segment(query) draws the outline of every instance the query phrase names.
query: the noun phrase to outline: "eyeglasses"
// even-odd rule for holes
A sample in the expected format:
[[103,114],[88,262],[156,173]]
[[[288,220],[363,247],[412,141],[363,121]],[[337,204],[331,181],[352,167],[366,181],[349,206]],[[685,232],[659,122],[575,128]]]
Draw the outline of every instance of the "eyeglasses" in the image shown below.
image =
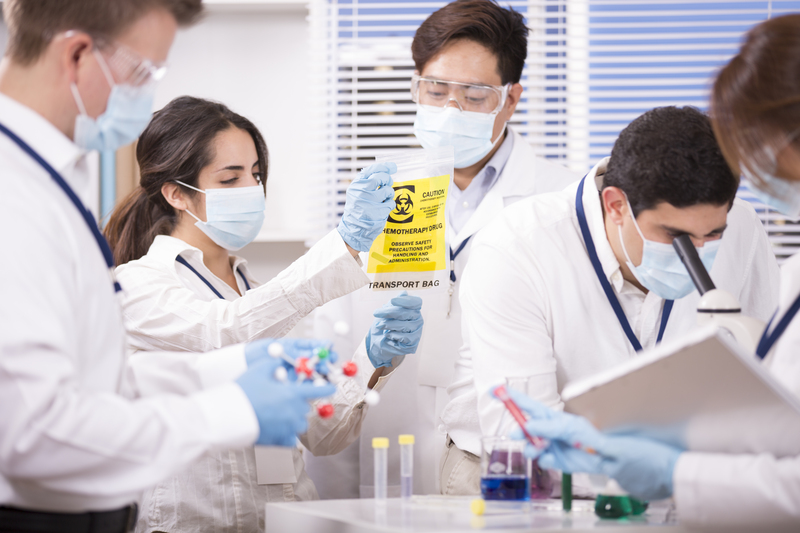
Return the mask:
[[501,110],[507,97],[511,83],[504,86],[482,85],[436,79],[424,77],[414,74],[412,78],[411,89],[412,99],[415,103],[444,108],[452,101],[463,111],[486,113],[496,113]]

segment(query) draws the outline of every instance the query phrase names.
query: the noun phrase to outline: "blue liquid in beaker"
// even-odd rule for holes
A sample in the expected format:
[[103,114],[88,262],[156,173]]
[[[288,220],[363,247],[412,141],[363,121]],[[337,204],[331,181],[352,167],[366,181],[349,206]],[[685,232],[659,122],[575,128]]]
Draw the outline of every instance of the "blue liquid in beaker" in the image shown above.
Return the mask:
[[522,501],[526,501],[530,499],[530,486],[528,477],[519,475],[499,475],[499,476],[481,477],[481,491],[484,500]]

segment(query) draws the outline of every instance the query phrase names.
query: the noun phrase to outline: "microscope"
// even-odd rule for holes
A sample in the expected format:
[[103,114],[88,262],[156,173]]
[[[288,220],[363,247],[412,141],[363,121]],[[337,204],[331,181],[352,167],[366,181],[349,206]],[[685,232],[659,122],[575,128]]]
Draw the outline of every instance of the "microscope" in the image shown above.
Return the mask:
[[673,240],[673,246],[687,270],[701,297],[698,307],[698,325],[714,324],[728,331],[735,339],[740,346],[751,353],[755,353],[760,338],[765,328],[765,323],[760,320],[742,315],[741,310],[741,305],[733,295],[726,291],[716,288],[700,258],[693,244],[689,235],[681,235]]

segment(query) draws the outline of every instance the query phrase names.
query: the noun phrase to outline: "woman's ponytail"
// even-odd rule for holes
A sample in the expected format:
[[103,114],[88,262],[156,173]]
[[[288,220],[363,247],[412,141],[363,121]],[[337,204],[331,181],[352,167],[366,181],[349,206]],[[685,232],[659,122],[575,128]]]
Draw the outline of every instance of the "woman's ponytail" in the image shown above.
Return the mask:
[[105,235],[113,252],[116,265],[118,266],[140,258],[145,255],[157,235],[162,234],[169,234],[175,223],[176,219],[174,210],[161,198],[157,198],[153,201],[142,187],[138,185],[120,204],[112,214],[104,230]]

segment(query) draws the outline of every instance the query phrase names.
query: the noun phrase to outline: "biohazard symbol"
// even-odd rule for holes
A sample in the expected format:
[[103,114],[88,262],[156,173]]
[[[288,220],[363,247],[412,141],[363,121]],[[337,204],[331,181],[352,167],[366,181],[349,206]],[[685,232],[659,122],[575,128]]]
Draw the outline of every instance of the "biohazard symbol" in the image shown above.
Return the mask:
[[394,188],[396,194],[395,198],[396,206],[395,210],[391,212],[388,218],[388,222],[400,224],[404,224],[412,222],[414,217],[413,212],[414,205],[412,193],[415,193],[415,185],[399,186]]

